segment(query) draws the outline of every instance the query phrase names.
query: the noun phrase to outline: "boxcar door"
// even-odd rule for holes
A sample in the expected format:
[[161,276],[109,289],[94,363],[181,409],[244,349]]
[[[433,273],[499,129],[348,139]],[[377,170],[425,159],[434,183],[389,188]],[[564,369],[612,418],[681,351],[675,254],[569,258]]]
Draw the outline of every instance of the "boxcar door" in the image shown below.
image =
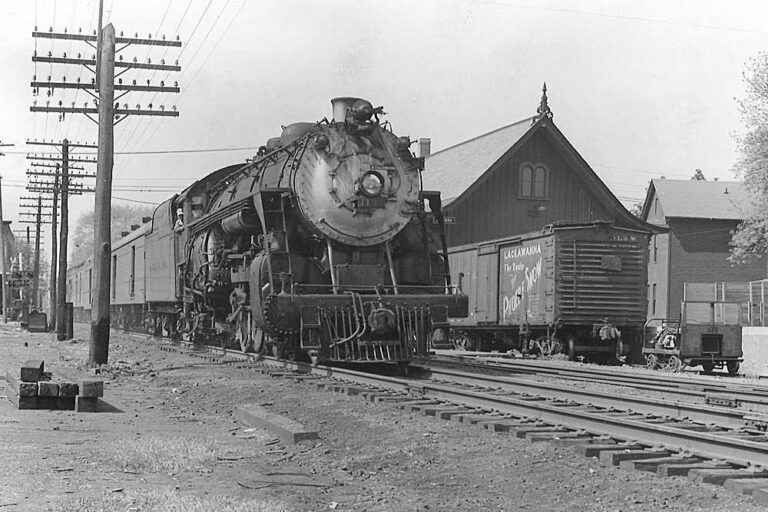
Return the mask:
[[499,268],[498,253],[498,249],[497,244],[479,245],[477,260],[477,278],[473,284],[476,288],[473,293],[476,298],[475,309],[475,322],[485,324],[498,322],[498,310],[496,302],[498,287],[498,272]]

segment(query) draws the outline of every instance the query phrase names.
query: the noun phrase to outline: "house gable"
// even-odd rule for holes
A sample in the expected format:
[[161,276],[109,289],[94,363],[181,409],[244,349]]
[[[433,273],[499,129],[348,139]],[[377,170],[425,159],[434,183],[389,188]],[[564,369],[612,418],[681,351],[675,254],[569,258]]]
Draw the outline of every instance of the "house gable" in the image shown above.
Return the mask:
[[[447,227],[449,244],[454,246],[511,236],[537,230],[552,223],[581,223],[606,220],[620,227],[656,232],[659,228],[648,224],[629,213],[564,137],[548,116],[537,120],[504,151],[499,158],[467,185],[467,179],[462,180],[463,187],[458,187],[449,179],[457,170],[456,161],[449,160],[450,148],[444,152],[440,160],[432,159],[425,174],[425,186],[433,189],[449,191],[443,195],[448,200],[444,209],[451,222]],[[522,168],[525,166],[544,169],[546,173],[545,194],[531,194],[531,184],[523,185]],[[478,139],[473,139],[472,143],[478,145]],[[519,128],[519,123],[511,126]]]

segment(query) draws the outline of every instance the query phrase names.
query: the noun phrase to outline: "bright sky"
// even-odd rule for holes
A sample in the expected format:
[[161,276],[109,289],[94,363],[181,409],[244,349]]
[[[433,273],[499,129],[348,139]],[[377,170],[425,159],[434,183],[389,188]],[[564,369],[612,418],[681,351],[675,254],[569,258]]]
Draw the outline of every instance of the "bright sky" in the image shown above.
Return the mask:
[[[180,61],[182,73],[139,71],[123,74],[123,80],[179,82],[182,94],[129,93],[120,103],[178,106],[180,118],[130,117],[116,126],[113,198],[158,203],[209,172],[252,156],[256,149],[211,152],[134,154],[197,149],[255,148],[279,133],[281,125],[330,117],[332,96],[360,96],[385,107],[396,134],[432,138],[433,152],[534,114],[545,80],[555,123],[614,193],[627,205],[642,199],[649,179],[660,177],[687,179],[700,167],[708,179],[734,180],[735,136],[741,129],[735,98],[743,97],[742,71],[747,60],[768,46],[768,2],[759,1],[473,0],[104,0],[104,19],[126,35],[181,37],[183,49],[129,47],[122,51],[125,59]],[[90,71],[80,67],[32,63],[32,53],[89,57],[94,51],[84,43],[31,38],[33,28],[91,32],[97,25],[98,0],[4,0],[0,9],[0,83],[0,141],[17,144],[0,159],[4,218],[18,224],[20,197],[25,195],[27,153],[46,149],[25,146],[26,139],[96,141],[96,126],[84,116],[29,113],[33,99],[43,106],[48,96],[32,97],[31,77],[91,81]],[[55,91],[50,104],[81,105],[90,98],[85,92]],[[93,194],[72,200],[72,219],[93,207]]]

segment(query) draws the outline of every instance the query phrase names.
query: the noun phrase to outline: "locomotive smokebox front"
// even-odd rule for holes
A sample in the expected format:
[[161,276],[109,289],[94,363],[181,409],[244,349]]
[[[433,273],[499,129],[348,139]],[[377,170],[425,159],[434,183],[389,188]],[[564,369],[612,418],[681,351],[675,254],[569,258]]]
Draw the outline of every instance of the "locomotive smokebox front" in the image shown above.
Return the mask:
[[306,149],[295,171],[293,184],[301,214],[319,235],[353,246],[370,246],[387,242],[402,230],[419,208],[420,176],[407,144],[403,144],[398,138],[370,118],[377,112],[369,102],[357,98],[345,97],[332,100],[334,120],[309,139]]

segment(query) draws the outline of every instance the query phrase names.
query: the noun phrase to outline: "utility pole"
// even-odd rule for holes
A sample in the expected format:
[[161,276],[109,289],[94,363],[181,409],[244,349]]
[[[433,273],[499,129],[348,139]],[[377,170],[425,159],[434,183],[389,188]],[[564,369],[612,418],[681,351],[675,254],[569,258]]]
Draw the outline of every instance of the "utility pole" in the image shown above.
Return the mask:
[[35,244],[33,268],[33,291],[32,295],[33,309],[37,310],[40,306],[39,295],[39,291],[40,283],[39,279],[40,267],[40,246],[42,211],[42,197],[40,194],[38,197],[36,227]]
[[66,339],[67,324],[68,320],[65,313],[66,291],[67,256],[68,234],[68,197],[69,175],[69,141],[65,138],[62,143],[62,158],[61,189],[61,210],[59,254],[57,288],[57,299],[56,306],[57,310],[56,319],[56,326],[57,340],[62,341]]
[[[72,183],[69,178],[93,178],[96,174],[89,173],[69,174],[70,161],[82,164],[96,163],[96,159],[79,156],[70,157],[70,148],[86,148],[95,149],[97,145],[89,144],[71,143],[66,139],[60,142],[52,141],[27,141],[27,145],[55,147],[61,155],[48,153],[42,154],[27,154],[33,168],[56,168],[54,172],[47,170],[27,170],[29,181],[27,189],[34,192],[53,194],[51,208],[52,238],[50,288],[49,329],[63,333],[67,332],[65,320],[60,314],[66,301],[67,242],[68,236],[68,195],[79,194],[93,189],[85,189],[81,183]],[[59,198],[61,198],[61,222],[58,234],[60,239],[57,243],[57,222],[59,211]],[[73,169],[84,170],[82,166]],[[39,178],[49,178],[43,181]]]
[[114,142],[113,108],[114,96],[115,35],[113,26],[109,24],[102,31],[99,55],[100,76],[99,81],[99,128],[97,176],[96,183],[94,223],[93,300],[91,311],[91,341],[89,347],[89,364],[105,364],[108,359],[110,316],[110,298],[111,208],[111,196]]
[[[5,237],[5,226],[2,214],[2,190],[1,183],[2,177],[0,177],[0,274],[2,277],[0,285],[0,292],[2,296],[3,323],[7,323],[8,296],[6,283],[7,281],[6,270]],[[0,142],[0,147],[10,147],[14,144],[4,144]],[[0,152],[0,156],[4,156],[4,154]]]
[[[110,260],[111,192],[114,145],[113,126],[130,116],[156,116],[179,117],[175,106],[168,110],[162,105],[157,109],[150,103],[144,109],[139,105],[132,109],[126,104],[120,105],[118,100],[131,91],[180,93],[179,85],[167,86],[162,82],[158,85],[138,85],[134,79],[132,85],[124,84],[122,78],[117,85],[114,80],[128,70],[181,71],[177,61],[174,65],[166,64],[162,59],[158,65],[147,59],[146,63],[124,61],[121,55],[117,60],[115,55],[132,45],[181,47],[180,40],[153,39],[151,35],[146,38],[116,36],[114,27],[110,24],[102,29],[100,20],[99,29],[92,35],[59,33],[38,31],[36,26],[32,37],[84,42],[97,50],[92,58],[75,58],[33,55],[32,61],[54,64],[74,64],[83,66],[96,75],[91,83],[71,83],[63,79],[59,82],[37,80],[36,75],[31,84],[35,93],[47,89],[50,95],[56,89],[82,89],[96,100],[96,109],[86,103],[81,108],[74,104],[66,107],[60,100],[55,107],[49,99],[44,106],[38,106],[36,100],[30,110],[34,112],[57,113],[61,116],[74,113],[82,113],[99,125],[99,139],[94,222],[93,301],[91,311],[91,338],[89,348],[89,364],[94,366],[106,363],[108,358],[110,318]],[[98,19],[102,19],[102,2]],[[122,68],[116,76],[115,68]],[[115,90],[122,92],[115,98]]]

